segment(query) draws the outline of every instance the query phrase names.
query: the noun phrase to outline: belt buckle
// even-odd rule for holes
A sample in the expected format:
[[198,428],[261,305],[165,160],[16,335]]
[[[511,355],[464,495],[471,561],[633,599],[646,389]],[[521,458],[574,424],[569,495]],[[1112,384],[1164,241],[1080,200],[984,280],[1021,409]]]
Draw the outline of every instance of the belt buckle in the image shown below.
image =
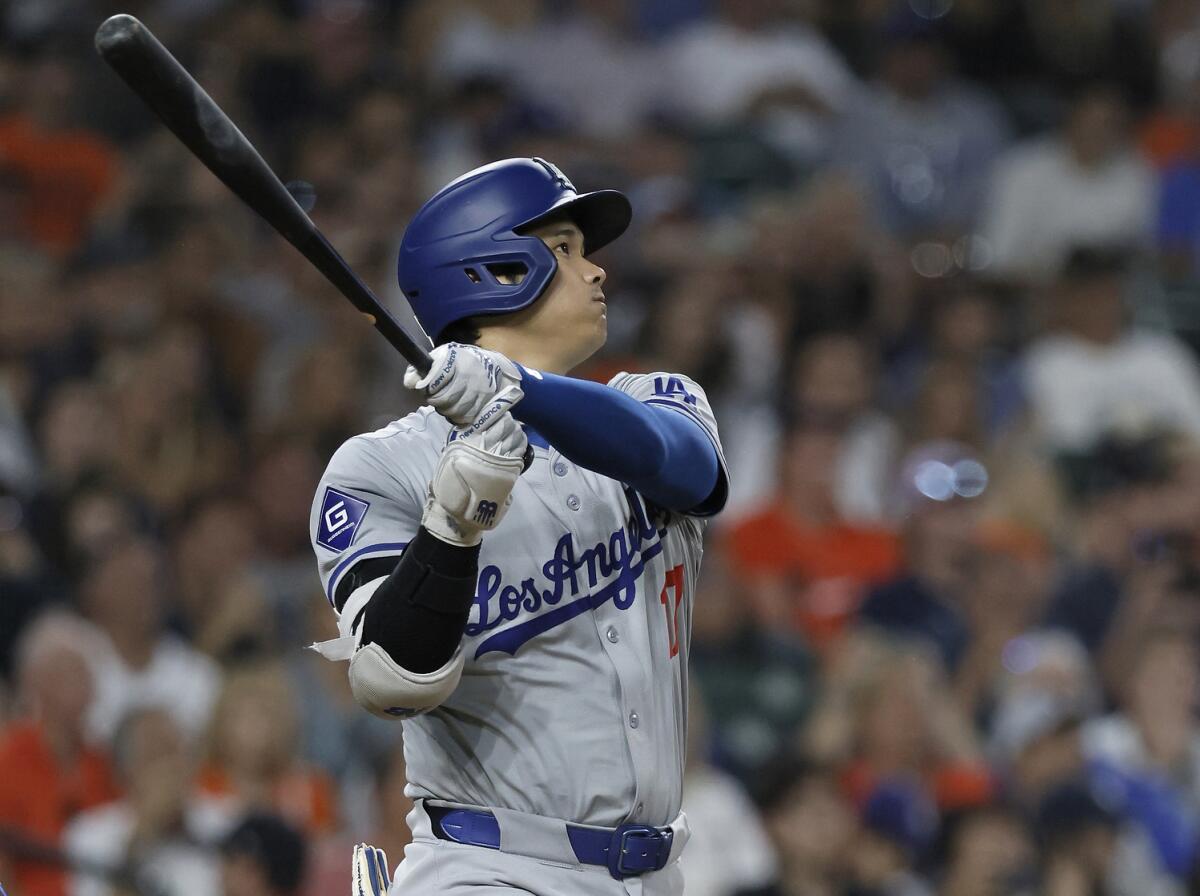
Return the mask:
[[[668,856],[673,838],[673,832],[648,825],[631,823],[620,826],[614,830],[608,854],[608,866],[611,876],[618,880],[652,871],[660,870],[665,864],[664,848]],[[645,845],[639,848],[638,843]]]

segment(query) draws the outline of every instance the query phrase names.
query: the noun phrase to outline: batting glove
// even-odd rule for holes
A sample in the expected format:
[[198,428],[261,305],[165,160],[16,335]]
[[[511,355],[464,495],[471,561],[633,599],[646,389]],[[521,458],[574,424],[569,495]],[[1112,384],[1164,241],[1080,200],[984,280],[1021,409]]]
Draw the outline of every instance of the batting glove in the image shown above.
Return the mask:
[[452,431],[431,482],[421,524],[435,536],[448,543],[466,547],[479,544],[483,533],[498,526],[512,501],[511,492],[524,467],[527,444],[525,433],[500,402],[492,402],[480,417],[465,428]]
[[434,348],[431,353],[432,363],[429,373],[423,376],[409,365],[403,381],[406,387],[425,392],[428,401],[436,411],[456,426],[464,428],[480,418],[489,404],[498,398],[504,398],[510,406],[522,398],[521,374],[516,364],[501,354],[474,346],[451,342]]
[[352,861],[352,896],[384,896],[390,885],[390,879],[386,854],[380,849],[364,843],[355,846]]

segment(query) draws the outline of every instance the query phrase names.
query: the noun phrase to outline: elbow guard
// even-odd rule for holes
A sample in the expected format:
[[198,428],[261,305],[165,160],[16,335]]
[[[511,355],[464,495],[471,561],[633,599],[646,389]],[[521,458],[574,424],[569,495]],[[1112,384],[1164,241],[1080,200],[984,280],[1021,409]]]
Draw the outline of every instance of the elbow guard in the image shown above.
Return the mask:
[[407,670],[398,665],[378,643],[371,643],[359,648],[351,659],[349,667],[349,680],[356,702],[375,715],[385,718],[410,718],[435,708],[452,694],[460,680],[464,663],[464,655],[460,646],[443,667],[428,673],[418,673]]
[[356,702],[374,714],[386,718],[408,718],[433,709],[449,697],[459,684],[465,660],[460,643],[474,597],[479,546],[465,547],[446,544],[422,527],[405,551],[392,574],[382,581],[371,582],[352,594],[343,609],[343,619],[350,619],[357,649],[350,660],[349,679]]

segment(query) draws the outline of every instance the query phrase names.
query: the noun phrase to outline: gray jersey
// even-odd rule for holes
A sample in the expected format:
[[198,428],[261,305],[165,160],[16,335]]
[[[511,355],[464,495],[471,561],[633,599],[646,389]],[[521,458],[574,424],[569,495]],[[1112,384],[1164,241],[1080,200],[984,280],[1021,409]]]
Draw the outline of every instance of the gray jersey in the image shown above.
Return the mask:
[[[685,744],[687,669],[692,604],[702,551],[703,519],[659,510],[626,485],[578,466],[534,438],[534,461],[514,486],[512,506],[500,525],[483,538],[476,597],[464,635],[465,668],[458,689],[434,711],[403,721],[409,794],[477,806],[506,808],[588,824],[612,827],[627,821],[667,825],[680,810]],[[451,426],[427,406],[379,431],[350,439],[335,453],[316,493],[310,525],[325,593],[331,600],[357,578],[346,575],[374,558],[395,558],[417,531],[427,489]],[[702,388],[679,374],[620,374],[609,383],[635,398],[689,416],[709,435],[725,468],[714,418]],[[369,567],[385,571],[387,561]]]

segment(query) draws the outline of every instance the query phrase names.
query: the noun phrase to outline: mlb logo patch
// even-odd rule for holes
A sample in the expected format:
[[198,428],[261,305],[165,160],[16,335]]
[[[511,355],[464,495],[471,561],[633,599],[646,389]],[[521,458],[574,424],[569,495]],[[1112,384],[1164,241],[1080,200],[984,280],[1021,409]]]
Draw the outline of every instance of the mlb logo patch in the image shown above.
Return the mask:
[[331,487],[327,487],[322,504],[316,542],[320,545],[336,552],[341,552],[352,544],[357,530],[369,507],[369,503],[360,499],[339,491]]

